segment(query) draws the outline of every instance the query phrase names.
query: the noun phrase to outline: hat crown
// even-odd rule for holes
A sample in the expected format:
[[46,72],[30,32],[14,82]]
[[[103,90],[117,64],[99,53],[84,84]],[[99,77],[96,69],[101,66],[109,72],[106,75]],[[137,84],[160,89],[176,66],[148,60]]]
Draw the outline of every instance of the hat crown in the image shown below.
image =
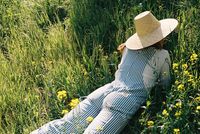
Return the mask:
[[143,36],[148,35],[148,34],[153,32],[155,30],[160,27],[161,24],[160,23],[153,15],[150,11],[146,11],[142,13],[141,13],[134,18],[135,28],[136,28],[136,32],[138,35],[139,36]]

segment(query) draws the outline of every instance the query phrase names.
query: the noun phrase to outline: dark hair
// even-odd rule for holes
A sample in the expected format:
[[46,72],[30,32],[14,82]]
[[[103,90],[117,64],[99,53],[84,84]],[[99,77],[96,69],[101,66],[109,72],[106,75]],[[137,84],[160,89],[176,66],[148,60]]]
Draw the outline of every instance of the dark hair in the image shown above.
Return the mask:
[[160,41],[152,45],[152,47],[155,47],[157,49],[163,49],[164,42],[163,41],[163,40]]
[[164,47],[158,42],[151,46],[151,47],[155,47],[157,49],[162,49]]

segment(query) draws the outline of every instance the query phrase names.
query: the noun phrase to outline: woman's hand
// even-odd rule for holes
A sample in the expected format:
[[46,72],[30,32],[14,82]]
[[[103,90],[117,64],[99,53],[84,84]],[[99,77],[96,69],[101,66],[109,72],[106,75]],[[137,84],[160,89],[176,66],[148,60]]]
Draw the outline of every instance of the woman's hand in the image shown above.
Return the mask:
[[122,54],[123,51],[125,47],[125,44],[123,42],[122,44],[118,46],[117,50]]

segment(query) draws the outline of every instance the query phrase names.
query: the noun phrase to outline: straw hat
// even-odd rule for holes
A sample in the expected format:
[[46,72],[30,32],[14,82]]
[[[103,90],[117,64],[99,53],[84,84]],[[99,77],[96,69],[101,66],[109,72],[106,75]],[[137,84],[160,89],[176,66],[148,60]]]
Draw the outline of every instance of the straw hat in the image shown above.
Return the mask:
[[128,39],[125,43],[126,47],[129,49],[136,50],[144,48],[152,45],[161,40],[171,33],[177,26],[178,25],[178,21],[176,19],[170,18],[165,19],[158,21],[153,15],[150,11],[146,11],[141,13],[134,18],[135,27],[136,29],[136,33],[129,38]]

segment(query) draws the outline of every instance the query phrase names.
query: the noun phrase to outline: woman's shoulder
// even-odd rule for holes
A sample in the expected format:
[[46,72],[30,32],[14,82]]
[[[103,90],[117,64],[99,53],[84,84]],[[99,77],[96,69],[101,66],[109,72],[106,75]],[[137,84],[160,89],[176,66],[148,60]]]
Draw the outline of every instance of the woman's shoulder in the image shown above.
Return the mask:
[[164,49],[156,49],[159,53],[163,53],[164,54],[169,53],[168,50]]
[[168,50],[162,49],[158,50],[157,49],[157,54],[155,55],[158,63],[161,65],[162,65],[166,62],[169,62],[167,63],[171,64],[171,60]]
[[156,56],[162,57],[165,58],[169,58],[169,54],[168,50],[164,49],[157,49],[156,52]]

